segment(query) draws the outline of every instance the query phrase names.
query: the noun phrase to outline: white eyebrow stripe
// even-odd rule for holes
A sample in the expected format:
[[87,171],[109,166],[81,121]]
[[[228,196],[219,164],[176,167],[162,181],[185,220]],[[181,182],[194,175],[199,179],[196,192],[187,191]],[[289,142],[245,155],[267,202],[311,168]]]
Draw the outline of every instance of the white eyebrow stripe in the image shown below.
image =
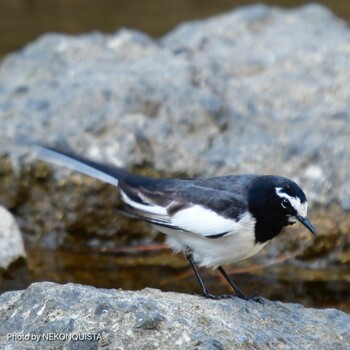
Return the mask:
[[283,192],[283,188],[279,187],[278,187],[274,190],[276,190],[276,194],[281,198],[285,198],[288,199],[294,209],[296,210],[297,214],[303,217],[306,217],[307,215],[307,211],[308,205],[306,200],[304,203],[301,203],[301,202],[300,198],[291,196]]

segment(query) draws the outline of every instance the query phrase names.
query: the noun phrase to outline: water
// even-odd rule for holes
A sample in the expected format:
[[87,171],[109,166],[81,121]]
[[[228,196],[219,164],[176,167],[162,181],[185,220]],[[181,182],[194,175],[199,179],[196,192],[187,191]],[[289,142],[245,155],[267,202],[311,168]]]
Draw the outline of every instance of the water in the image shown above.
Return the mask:
[[[184,257],[180,254],[176,255],[164,247],[158,244],[148,247],[134,247],[133,252],[120,248],[114,251],[100,251],[93,249],[56,250],[44,250],[34,246],[29,249],[27,263],[16,263],[11,270],[0,275],[0,291],[19,289],[25,289],[31,282],[50,281],[61,283],[73,282],[90,285],[102,288],[120,288],[128,290],[139,290],[147,287],[158,288],[164,291],[172,291],[199,294],[201,291],[192,270]],[[304,306],[322,308],[333,307],[350,313],[350,271],[344,267],[336,267],[314,270],[298,267],[286,261],[266,266],[268,262],[253,265],[248,260],[240,267],[235,266],[227,267],[227,271],[238,286],[249,296],[256,292],[267,299],[287,302],[300,303]],[[222,294],[233,293],[218,271],[201,269],[202,276],[210,292],[214,294]]]

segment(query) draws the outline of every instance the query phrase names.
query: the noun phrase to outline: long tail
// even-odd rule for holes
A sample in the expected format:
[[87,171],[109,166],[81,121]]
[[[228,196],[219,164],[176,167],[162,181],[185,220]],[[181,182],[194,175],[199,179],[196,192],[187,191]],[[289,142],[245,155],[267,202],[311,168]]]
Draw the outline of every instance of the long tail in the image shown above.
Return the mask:
[[[173,200],[166,197],[162,197],[159,191],[162,187],[158,188],[159,184],[163,184],[163,180],[154,179],[136,175],[129,173],[125,170],[120,168],[107,166],[84,158],[71,153],[68,153],[48,147],[39,145],[32,145],[32,148],[37,158],[46,162],[66,167],[118,187],[121,194],[121,199],[125,204],[118,209],[124,214],[136,218],[142,219],[151,223],[163,226],[174,228],[166,211],[166,206]],[[154,197],[161,200],[162,205],[156,204]],[[157,192],[152,196],[153,191]]]
[[118,186],[118,180],[126,176],[127,172],[124,170],[119,168],[107,166],[84,158],[77,155],[56,150],[52,148],[44,146],[38,145],[32,145],[32,148],[37,158],[46,162],[51,163],[57,165],[66,167],[70,169],[95,178],[115,186]]

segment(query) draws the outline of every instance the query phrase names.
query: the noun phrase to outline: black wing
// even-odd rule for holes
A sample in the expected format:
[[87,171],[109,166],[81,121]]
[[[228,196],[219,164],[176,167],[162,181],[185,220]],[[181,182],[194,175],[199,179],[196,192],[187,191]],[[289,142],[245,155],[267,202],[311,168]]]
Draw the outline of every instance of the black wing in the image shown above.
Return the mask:
[[178,179],[157,179],[134,175],[120,168],[104,165],[70,153],[59,151],[55,149],[36,145],[35,148],[38,158],[56,164],[61,165],[119,187],[124,205],[120,210],[127,215],[141,219],[151,223],[169,228],[195,233],[214,238],[220,237],[233,230],[248,207],[246,191],[250,182],[255,176],[232,176],[190,180]]

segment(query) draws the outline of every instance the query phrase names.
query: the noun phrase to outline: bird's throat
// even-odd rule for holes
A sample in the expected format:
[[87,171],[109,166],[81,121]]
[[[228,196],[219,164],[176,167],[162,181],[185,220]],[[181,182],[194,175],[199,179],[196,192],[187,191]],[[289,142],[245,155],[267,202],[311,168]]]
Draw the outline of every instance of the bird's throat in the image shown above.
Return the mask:
[[283,227],[283,225],[278,225],[270,222],[262,221],[257,220],[255,227],[255,239],[256,243],[265,243],[269,241],[278,235],[281,231]]

